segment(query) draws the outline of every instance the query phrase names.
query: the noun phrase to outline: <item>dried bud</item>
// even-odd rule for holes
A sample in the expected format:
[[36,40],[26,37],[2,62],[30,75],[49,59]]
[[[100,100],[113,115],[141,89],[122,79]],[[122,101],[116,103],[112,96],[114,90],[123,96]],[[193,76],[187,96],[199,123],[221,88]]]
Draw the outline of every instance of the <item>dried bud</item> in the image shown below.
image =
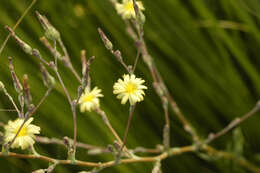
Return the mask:
[[40,63],[40,70],[42,74],[42,78],[45,86],[49,88],[54,86],[55,85],[55,81],[54,77],[50,75],[46,68],[45,68],[43,64]]
[[46,17],[42,15],[38,12],[36,10],[36,14],[42,26],[45,31],[45,34],[48,39],[53,40],[58,40],[60,38],[60,34],[50,23]]
[[53,27],[49,27],[47,31],[46,29],[45,35],[48,39],[53,40],[58,40],[60,37],[60,33]]
[[100,28],[98,28],[98,31],[103,42],[105,46],[108,50],[112,51],[113,47],[113,46],[112,42],[111,42]]
[[71,143],[69,138],[66,136],[63,138],[63,141],[67,148],[71,147]]
[[90,88],[90,75],[89,77],[90,66],[92,62],[95,58],[95,56],[93,56],[89,58],[86,66],[85,74],[83,74],[83,79],[82,86],[84,87],[89,86]]
[[19,45],[24,51],[26,53],[30,55],[32,55],[33,49],[30,47],[32,46],[30,46],[17,36],[14,32],[9,26],[5,26],[5,28],[9,31],[11,35],[16,41]]
[[121,145],[116,141],[114,141],[113,146],[114,144],[114,148],[118,151],[122,150],[121,149]]
[[114,55],[120,63],[121,62],[122,62],[123,59],[122,58],[121,52],[118,50],[117,50],[113,53]]
[[21,84],[14,70],[14,67],[12,62],[12,58],[10,57],[8,57],[9,61],[9,67],[13,81],[14,87],[15,89],[18,93],[22,92],[23,89]]
[[23,42],[22,49],[23,47],[24,52],[30,55],[32,55],[32,51],[33,49],[27,44]]
[[24,95],[25,104],[28,106],[31,104],[32,100],[31,93],[30,92],[30,88],[28,80],[28,76],[25,74],[23,77],[23,81]]
[[81,55],[82,69],[82,73],[83,77],[86,72],[87,61],[86,60],[86,51],[84,50],[81,51]]

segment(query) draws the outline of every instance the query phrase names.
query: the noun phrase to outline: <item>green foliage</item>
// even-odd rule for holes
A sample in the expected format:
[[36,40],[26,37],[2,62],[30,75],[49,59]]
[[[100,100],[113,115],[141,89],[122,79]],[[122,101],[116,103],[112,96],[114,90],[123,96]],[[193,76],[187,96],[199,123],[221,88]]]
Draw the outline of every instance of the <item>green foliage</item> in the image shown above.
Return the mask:
[[[145,37],[149,50],[155,61],[171,93],[190,122],[195,126],[201,137],[206,138],[209,132],[216,132],[228,124],[232,119],[245,113],[253,107],[260,95],[259,58],[260,41],[259,22],[259,12],[260,4],[259,0],[167,0],[159,1],[143,0],[146,10]],[[109,37],[115,48],[120,49],[126,62],[133,64],[136,53],[135,44],[125,33],[124,24],[109,2],[105,0],[82,1],[69,1],[39,0],[31,11],[25,18],[16,31],[19,36],[33,47],[39,49],[46,60],[50,60],[52,56],[38,40],[44,34],[34,13],[34,9],[46,15],[51,22],[59,31],[68,49],[73,64],[79,73],[81,69],[80,58],[80,49],[86,49],[88,58],[95,54],[96,58],[92,65],[90,74],[94,85],[102,89],[105,96],[101,101],[101,106],[106,112],[112,124],[122,138],[128,119],[127,106],[119,106],[120,102],[112,93],[112,85],[125,71],[111,54],[107,51],[102,42],[97,31],[97,27],[102,27]],[[145,101],[137,105],[127,143],[128,148],[140,146],[151,148],[162,142],[162,131],[164,124],[164,115],[160,100],[152,88],[152,80],[145,63],[139,62],[136,73],[147,81],[148,89]],[[62,89],[59,84],[35,115],[35,124],[40,125],[42,129],[42,135],[60,138],[73,135],[72,113]],[[11,93],[15,95],[8,66],[7,56],[12,56],[17,75],[21,79],[24,73],[28,74],[34,104],[38,103],[47,88],[42,84],[39,68],[39,61],[34,57],[26,55],[16,44],[14,40],[10,39],[0,58],[0,78]],[[259,154],[256,158],[254,153],[259,153],[260,137],[260,130],[258,126],[260,121],[259,114],[256,115],[241,125],[241,130],[235,132],[232,140],[231,133],[215,141],[214,145],[218,148],[225,150],[227,143],[232,143],[230,150],[249,159],[253,162],[259,163]],[[219,172],[224,169],[228,172],[243,172],[236,163],[215,163],[215,161],[205,161],[193,154],[186,154],[168,159],[162,163],[162,169],[164,173],[169,172]],[[112,143],[114,139],[98,116],[94,113],[81,114],[78,110],[78,140],[86,143],[105,146]],[[5,25],[13,26],[30,2],[25,0],[0,0],[0,44],[8,34],[4,29]],[[40,161],[0,158],[1,171],[10,172],[28,172],[41,168],[47,168],[47,164]],[[184,132],[181,123],[171,111],[171,145],[176,146],[190,145],[190,137]],[[138,163],[118,166],[101,171],[105,173],[116,172],[151,172],[153,164],[148,163]],[[65,148],[51,145],[36,144],[36,151],[62,159],[67,157]],[[71,94],[76,97],[78,83],[71,73],[64,67],[60,65],[61,74]],[[79,150],[76,157],[84,160],[93,161],[113,159],[113,155],[90,156],[83,150]],[[74,172],[83,170],[77,167],[69,166],[58,166],[55,172]],[[16,114],[1,112],[0,120],[5,123],[10,119],[16,118]],[[5,96],[1,94],[0,108],[11,108]],[[222,20],[238,23],[240,25],[223,25]]]

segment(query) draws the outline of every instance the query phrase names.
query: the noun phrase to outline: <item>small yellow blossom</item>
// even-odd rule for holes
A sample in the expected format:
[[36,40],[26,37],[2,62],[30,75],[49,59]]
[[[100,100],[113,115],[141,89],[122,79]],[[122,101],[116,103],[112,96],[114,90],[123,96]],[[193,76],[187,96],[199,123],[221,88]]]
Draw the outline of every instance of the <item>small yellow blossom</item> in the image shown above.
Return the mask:
[[98,89],[98,87],[95,87],[91,92],[89,88],[90,87],[86,87],[84,92],[81,96],[79,100],[80,107],[80,111],[83,112],[87,111],[86,110],[91,112],[93,110],[97,109],[100,105],[99,101],[99,97],[103,97],[103,95],[101,93],[101,89]]
[[125,104],[129,99],[130,105],[134,105],[137,102],[139,102],[143,100],[144,99],[143,97],[145,94],[143,90],[148,88],[146,86],[142,85],[145,81],[140,78],[136,78],[134,74],[129,75],[128,73],[127,75],[123,75],[123,81],[122,79],[118,79],[118,81],[114,84],[113,89],[114,89],[113,93],[116,94],[118,94],[117,98],[119,99],[123,99],[121,100],[121,104]]
[[[121,3],[117,3],[116,6],[115,6],[118,13],[118,14],[122,15],[123,20],[124,19],[127,19],[136,18],[135,9],[134,11],[133,1],[131,0],[123,0],[122,3],[121,5]],[[146,10],[145,9],[143,5],[142,2],[138,1],[136,3],[140,11]]]
[[[33,118],[29,118],[20,131],[15,140],[11,146],[11,148],[17,148],[22,147],[20,148],[25,149],[27,148],[35,143],[35,134],[40,134],[40,127],[37,126],[30,123],[33,121]],[[13,121],[9,121],[7,125],[3,128],[5,128],[5,132],[4,139],[5,143],[11,142],[15,136],[18,131],[20,127],[23,123],[24,119],[20,118],[17,119]]]

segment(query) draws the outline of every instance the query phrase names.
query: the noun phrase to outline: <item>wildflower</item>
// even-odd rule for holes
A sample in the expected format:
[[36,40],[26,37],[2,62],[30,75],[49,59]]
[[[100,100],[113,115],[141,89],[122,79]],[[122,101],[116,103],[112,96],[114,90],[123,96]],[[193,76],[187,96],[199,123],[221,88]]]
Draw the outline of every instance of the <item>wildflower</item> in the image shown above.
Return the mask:
[[[33,118],[29,118],[20,131],[17,136],[15,140],[11,146],[11,148],[17,148],[22,147],[20,148],[25,149],[27,148],[35,143],[35,134],[39,134],[40,132],[40,127],[37,126],[30,123],[33,121]],[[20,118],[17,119],[13,121],[9,121],[7,125],[5,125],[5,132],[4,139],[5,143],[11,142],[17,133],[20,127],[23,123],[24,119]]]
[[122,79],[118,79],[118,81],[114,84],[113,89],[114,89],[113,93],[116,94],[118,94],[117,98],[119,99],[123,99],[121,100],[121,104],[125,104],[129,99],[130,105],[134,105],[137,102],[139,102],[143,100],[144,99],[143,97],[145,94],[143,90],[148,88],[144,85],[142,85],[145,81],[140,78],[136,78],[134,74],[129,75],[128,73],[127,75],[123,75],[123,81]]
[[98,89],[98,87],[95,87],[91,92],[89,87],[86,87],[84,92],[81,96],[79,100],[80,107],[80,111],[83,112],[87,111],[86,110],[90,112],[93,110],[97,109],[100,105],[99,101],[99,97],[103,97],[103,95],[101,93],[101,89]]
[[[122,3],[123,4],[117,3],[116,5],[116,9],[119,14],[123,16],[122,17],[123,19],[127,19],[136,18],[135,10],[133,5],[133,1],[131,0],[123,0]],[[136,3],[140,11],[146,10],[145,9],[143,5],[142,2],[138,1]]]

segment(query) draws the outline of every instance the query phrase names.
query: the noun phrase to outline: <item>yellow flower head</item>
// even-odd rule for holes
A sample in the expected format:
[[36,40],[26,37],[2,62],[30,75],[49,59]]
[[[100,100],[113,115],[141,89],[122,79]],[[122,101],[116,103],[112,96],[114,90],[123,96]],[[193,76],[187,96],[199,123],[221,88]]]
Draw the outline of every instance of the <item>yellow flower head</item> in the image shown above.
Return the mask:
[[118,81],[114,84],[113,89],[114,89],[113,93],[116,94],[118,94],[117,98],[119,99],[123,99],[121,100],[121,104],[125,104],[129,99],[130,105],[134,105],[137,102],[139,102],[143,100],[144,99],[143,97],[145,94],[143,90],[148,88],[146,86],[142,85],[145,81],[140,78],[136,78],[134,74],[129,75],[128,73],[127,75],[123,75],[123,81],[122,79],[118,79]]
[[[27,148],[35,143],[35,134],[40,134],[40,127],[37,126],[30,123],[33,121],[33,118],[29,118],[20,131],[15,140],[11,146],[11,148],[17,148],[22,147],[20,148],[25,149]],[[8,121],[8,124],[3,128],[5,128],[5,132],[4,139],[5,143],[11,142],[15,136],[18,131],[24,120],[25,119],[19,118],[13,121]]]
[[86,87],[84,92],[81,96],[79,100],[80,107],[80,111],[83,112],[87,111],[86,110],[91,112],[93,110],[97,109],[100,105],[99,101],[99,97],[103,97],[103,95],[101,93],[101,89],[98,89],[98,87],[95,87],[91,92],[89,88],[90,87]]
[[[118,14],[122,15],[122,17],[123,19],[127,19],[136,18],[135,9],[134,11],[133,1],[131,0],[123,0],[122,3],[121,5],[121,3],[117,3],[116,6],[115,6],[118,13]],[[145,9],[143,5],[142,2],[138,1],[136,3],[139,8],[140,11],[146,10]]]

